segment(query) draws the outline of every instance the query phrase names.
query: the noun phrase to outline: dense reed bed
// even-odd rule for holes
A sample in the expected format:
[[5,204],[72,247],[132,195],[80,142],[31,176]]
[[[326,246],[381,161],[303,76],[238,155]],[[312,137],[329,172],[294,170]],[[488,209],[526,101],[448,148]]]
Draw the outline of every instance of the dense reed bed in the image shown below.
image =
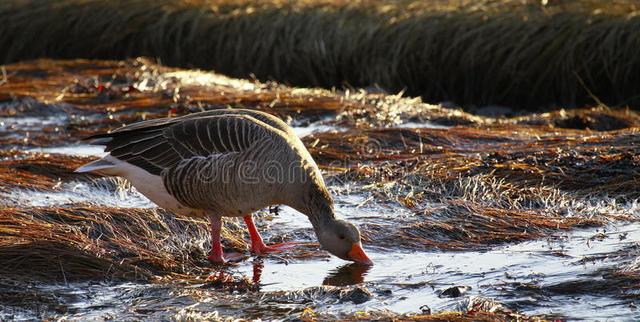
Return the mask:
[[6,63],[38,57],[119,59],[138,56],[156,57],[168,65],[211,69],[236,77],[254,76],[262,80],[272,79],[300,86],[343,87],[379,87],[394,93],[404,90],[412,96],[421,96],[428,102],[452,101],[465,106],[495,104],[534,110],[551,106],[571,107],[594,103],[598,99],[611,106],[640,106],[640,59],[636,52],[640,45],[640,22],[637,3],[631,0],[595,1],[484,0],[480,1],[331,1],[309,0],[259,2],[216,0],[180,1],[86,1],[82,0],[46,1],[23,1],[11,0],[0,3],[0,49],[0,61]]

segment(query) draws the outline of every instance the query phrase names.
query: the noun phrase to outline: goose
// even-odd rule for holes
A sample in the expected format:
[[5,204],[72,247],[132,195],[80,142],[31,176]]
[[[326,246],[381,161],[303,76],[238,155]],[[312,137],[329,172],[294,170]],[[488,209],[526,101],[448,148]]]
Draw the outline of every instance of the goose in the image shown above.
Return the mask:
[[208,258],[211,262],[224,264],[227,260],[220,243],[222,217],[243,217],[249,231],[252,252],[259,256],[288,248],[286,244],[266,245],[253,222],[252,212],[269,206],[284,204],[307,216],[322,248],[342,259],[368,265],[373,264],[362,247],[359,229],[351,223],[336,217],[332,199],[317,165],[293,129],[277,117],[261,111],[242,109],[224,109],[199,112],[179,117],[154,119],[131,124],[106,133],[93,135],[87,138],[92,144],[105,145],[106,156],[77,168],[75,172],[90,172],[102,175],[124,177],[143,195],[160,207],[178,214],[209,219],[211,232],[211,250]]

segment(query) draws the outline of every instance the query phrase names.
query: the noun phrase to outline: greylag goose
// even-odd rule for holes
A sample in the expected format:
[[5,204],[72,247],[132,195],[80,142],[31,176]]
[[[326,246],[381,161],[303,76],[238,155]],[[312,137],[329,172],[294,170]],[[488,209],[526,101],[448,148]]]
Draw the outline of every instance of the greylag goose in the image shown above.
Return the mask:
[[107,133],[87,137],[93,144],[106,145],[104,157],[78,168],[76,172],[92,172],[109,176],[119,176],[128,179],[135,188],[153,202],[164,209],[188,216],[208,217],[211,223],[212,248],[208,260],[224,264],[225,259],[220,242],[221,221],[223,216],[243,218],[249,229],[253,253],[260,255],[283,248],[265,245],[252,220],[252,212],[276,204],[287,205],[308,216],[321,247],[340,258],[368,265],[373,264],[362,248],[359,231],[353,224],[335,217],[333,203],[318,167],[294,131],[279,118],[263,112],[240,109],[228,109],[196,113],[180,117],[155,119],[132,124]]

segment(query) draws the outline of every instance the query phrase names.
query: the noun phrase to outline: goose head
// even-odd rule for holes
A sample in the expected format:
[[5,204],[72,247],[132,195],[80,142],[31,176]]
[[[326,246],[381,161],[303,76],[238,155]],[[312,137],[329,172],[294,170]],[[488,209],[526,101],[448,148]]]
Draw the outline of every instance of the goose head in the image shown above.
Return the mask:
[[373,263],[364,251],[362,247],[360,233],[357,227],[348,221],[332,218],[333,220],[326,221],[316,232],[319,241],[323,249],[342,259],[351,261],[365,265],[372,265]]
[[312,224],[317,237],[320,244],[323,249],[342,259],[347,260],[366,265],[372,265],[373,263],[362,248],[361,235],[357,227],[348,221],[336,218],[333,205],[333,200],[325,186],[318,169],[315,170],[315,176],[309,176],[313,179],[306,182],[311,184],[300,186],[294,186],[294,190],[288,195],[293,197],[287,204],[301,212],[306,214]]

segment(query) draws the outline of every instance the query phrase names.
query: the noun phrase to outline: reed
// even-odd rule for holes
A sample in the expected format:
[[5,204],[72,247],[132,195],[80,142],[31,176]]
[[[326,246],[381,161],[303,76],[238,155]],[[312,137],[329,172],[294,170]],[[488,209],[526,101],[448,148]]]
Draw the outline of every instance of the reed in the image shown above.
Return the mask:
[[489,0],[477,1],[403,1],[273,0],[259,2],[219,0],[172,1],[168,0],[102,1],[71,0],[55,1],[34,0],[28,1],[9,0],[0,3],[0,49],[0,62],[8,63],[39,57],[68,58],[105,58],[118,59],[140,56],[156,57],[167,65],[211,69],[236,77],[255,76],[262,80],[272,79],[301,86],[342,87],[379,86],[390,92],[405,90],[410,96],[421,96],[428,102],[452,101],[462,105],[482,105],[495,104],[531,109],[553,106],[578,106],[595,103],[594,97],[611,106],[640,106],[640,55],[640,19],[637,4],[633,0],[601,1],[558,0],[543,6],[540,1]]

